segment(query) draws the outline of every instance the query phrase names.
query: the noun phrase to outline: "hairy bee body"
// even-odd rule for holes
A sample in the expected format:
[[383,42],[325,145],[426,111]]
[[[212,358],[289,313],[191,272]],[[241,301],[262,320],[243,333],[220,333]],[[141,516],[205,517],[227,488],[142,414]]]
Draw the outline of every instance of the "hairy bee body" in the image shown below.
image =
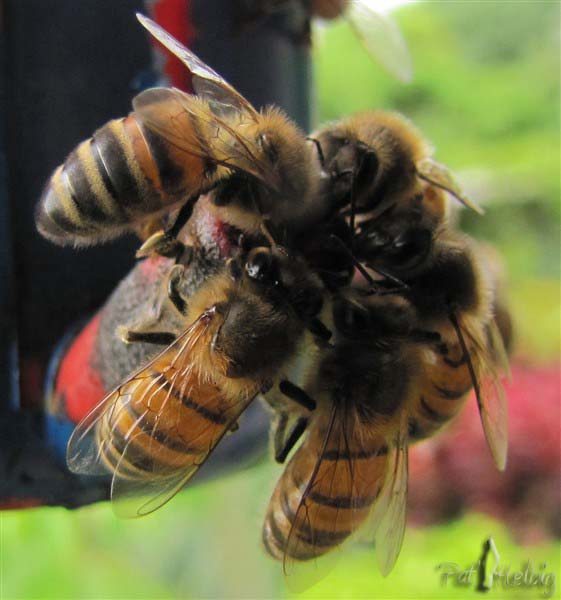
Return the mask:
[[[437,329],[441,336],[441,344],[423,350],[423,372],[418,385],[418,392],[412,405],[409,423],[409,434],[412,440],[420,440],[431,436],[448,423],[459,413],[474,390],[474,374],[470,370],[470,361],[489,361],[497,371],[507,368],[504,362],[511,343],[511,327],[510,314],[498,288],[497,273],[493,273],[484,253],[480,252],[481,248],[470,244],[464,248],[465,254],[469,259],[474,277],[469,285],[473,294],[471,301],[469,291],[463,297],[469,301],[462,309],[456,302],[455,309],[464,329],[467,333],[464,349],[457,334],[449,320],[443,319]],[[482,373],[475,373],[476,385]]]
[[[252,234],[260,231],[265,218],[280,226],[306,227],[308,219],[316,220],[323,215],[323,200],[317,193],[320,177],[316,154],[298,127],[277,107],[269,107],[259,112],[219,75],[152,21],[139,15],[139,19],[151,34],[179,58],[191,72],[198,95],[188,94],[172,88],[150,88],[133,99],[134,110],[128,117],[111,121],[75,149],[52,176],[43,193],[36,211],[37,228],[45,237],[58,244],[88,245],[116,237],[128,229],[136,229],[142,238],[148,238],[162,226],[161,219],[174,208],[182,208],[179,230],[190,217],[193,206],[199,196],[215,187],[214,201],[228,223]],[[168,237],[175,238],[179,232],[175,230]],[[154,249],[154,237],[149,248]],[[159,240],[161,249],[167,247]]]
[[[203,159],[193,154],[178,153],[166,139],[146,128],[133,111],[128,117],[111,121],[95,132],[91,138],[81,143],[54,172],[44,191],[36,212],[37,227],[44,236],[58,244],[86,245],[117,236],[129,227],[170,208],[208,185],[213,180]],[[194,130],[185,128],[187,132]]]
[[447,424],[459,413],[473,388],[473,383],[467,364],[467,360],[458,342],[454,344],[448,344],[445,353],[430,349],[425,349],[424,356],[424,372],[419,381],[414,398],[410,405],[409,426],[409,435],[412,442],[430,437]]
[[425,349],[423,356],[423,372],[410,410],[409,433],[412,439],[420,439],[430,436],[456,416],[474,388],[486,435],[497,466],[501,469],[505,467],[507,442],[505,397],[499,379],[501,370],[507,370],[502,333],[493,319],[497,304],[492,274],[476,244],[466,236],[449,231],[439,234],[426,264],[408,281],[409,287],[408,296],[417,313],[418,327],[435,332],[439,335],[439,342]]
[[447,225],[448,216],[447,193],[474,210],[481,212],[478,206],[466,198],[446,167],[432,159],[432,149],[415,126],[401,114],[382,111],[371,111],[355,115],[324,127],[315,133],[315,139],[322,153],[322,166],[325,177],[322,192],[330,206],[344,210],[356,224],[357,233],[354,252],[357,258],[366,264],[385,269],[399,277],[402,271],[410,270],[412,264],[421,265],[431,251],[433,240],[439,229]]
[[391,523],[379,528],[383,533],[375,539],[383,554],[381,569],[387,573],[398,555],[404,528],[407,482],[407,445],[431,435],[457,415],[474,386],[485,432],[497,467],[504,468],[506,457],[506,409],[498,377],[500,366],[498,340],[493,340],[493,280],[473,240],[451,231],[439,231],[427,255],[400,271],[405,287],[389,294],[366,294],[354,286],[338,291],[333,300],[334,347],[320,355],[315,382],[307,378],[306,390],[318,403],[318,411],[310,416],[305,440],[290,460],[273,493],[265,519],[262,538],[266,549],[274,558],[298,562],[318,557],[341,544],[373,515],[380,522],[387,518]]
[[72,471],[89,474],[110,472],[113,476],[112,497],[145,497],[132,516],[138,516],[156,509],[182,487],[206,459],[224,435],[237,427],[237,420],[257,394],[271,388],[279,373],[294,355],[307,323],[321,308],[323,288],[318,277],[310,271],[302,259],[288,254],[284,249],[254,248],[245,255],[231,259],[221,272],[209,278],[187,301],[180,297],[178,284],[184,267],[176,264],[168,274],[168,294],[185,323],[180,335],[162,331],[158,320],[120,328],[119,334],[125,343],[142,342],[167,346],[161,353],[119,385],[78,425],[68,445],[68,464]]
[[[300,503],[314,470],[325,436],[326,422],[320,423],[315,421],[302,445],[283,471],[270,500],[264,523],[262,537],[265,548],[272,557],[282,561],[286,556],[299,561],[312,559],[322,555],[342,543],[365,522],[384,482],[388,463],[388,449],[385,435],[374,435],[365,429],[364,433],[368,433],[368,443],[362,438],[358,445],[352,436],[347,449],[343,450],[343,430],[332,431],[332,441],[324,450],[320,466],[315,475],[319,481],[328,481],[329,485],[316,485],[306,496],[306,515],[298,511]],[[352,462],[352,471],[348,466]]]
[[[340,545],[367,521],[383,490],[395,483],[391,469],[395,463],[403,411],[414,388],[417,366],[411,349],[406,349],[395,339],[385,338],[386,344],[380,347],[372,340],[354,341],[342,340],[323,356],[317,370],[316,382],[311,388],[320,408],[311,418],[305,440],[292,457],[281,476],[270,500],[263,527],[262,538],[267,552],[276,559],[303,561],[318,557]],[[382,553],[401,543],[401,539],[380,540]],[[380,511],[382,519],[386,508],[391,510],[389,501]]]
[[[121,387],[112,410],[105,413],[100,421],[96,431],[98,447],[109,472],[119,471],[120,476],[141,479],[152,477],[164,477],[167,472],[188,467],[205,455],[229,419],[228,407],[236,401],[245,402],[254,396],[257,391],[255,384],[248,386],[246,381],[234,390],[230,380],[227,385],[221,385],[225,375],[215,368],[210,371],[208,363],[203,370],[196,368],[186,370],[180,386],[174,385],[173,375],[178,371],[173,364],[174,352],[161,354],[140,381],[134,381]],[[200,343],[211,344],[210,329]],[[210,312],[204,318],[210,320],[219,316]]]

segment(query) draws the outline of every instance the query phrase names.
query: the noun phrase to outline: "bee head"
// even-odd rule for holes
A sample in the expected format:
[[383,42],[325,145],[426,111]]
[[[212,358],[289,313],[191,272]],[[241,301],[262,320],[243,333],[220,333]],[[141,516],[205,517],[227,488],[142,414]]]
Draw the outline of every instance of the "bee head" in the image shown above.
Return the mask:
[[280,259],[281,253],[268,247],[257,247],[250,249],[243,249],[237,257],[230,259],[227,263],[230,275],[234,281],[238,282],[243,287],[253,290],[259,294],[268,288],[271,290],[280,286],[281,282],[281,264]]
[[335,132],[317,137],[317,143],[322,153],[324,177],[323,179],[324,195],[329,198],[329,204],[335,210],[349,204],[354,194],[356,209],[360,211],[363,207],[364,202],[377,177],[380,161],[375,149],[352,136],[347,136],[342,132]]
[[425,210],[424,195],[420,193],[413,197],[406,203],[391,206],[377,216],[360,222],[356,238],[356,251],[361,260],[374,269],[378,268],[385,269],[400,278],[408,278],[417,272],[427,261],[432,251],[438,228],[438,218],[433,215],[431,211]]
[[324,291],[319,279],[299,256],[291,255],[282,247],[278,246],[274,248],[266,247],[259,247],[251,249],[247,253],[229,261],[229,268],[232,278],[244,288],[272,303],[275,307],[290,306],[299,316],[304,318],[316,316],[322,308]]
[[367,265],[373,268],[382,268],[401,278],[407,278],[412,275],[425,264],[431,253],[433,245],[433,234],[431,230],[424,228],[413,228],[400,232],[394,236],[383,231],[375,230],[363,237],[359,253]]
[[227,377],[241,377],[256,376],[267,378],[291,355],[303,330],[306,318],[316,315],[321,309],[323,298],[323,289],[319,280],[300,257],[289,255],[283,247],[256,247],[229,261],[229,272],[236,284],[223,311],[224,320],[215,338],[214,348],[226,357],[229,364]]

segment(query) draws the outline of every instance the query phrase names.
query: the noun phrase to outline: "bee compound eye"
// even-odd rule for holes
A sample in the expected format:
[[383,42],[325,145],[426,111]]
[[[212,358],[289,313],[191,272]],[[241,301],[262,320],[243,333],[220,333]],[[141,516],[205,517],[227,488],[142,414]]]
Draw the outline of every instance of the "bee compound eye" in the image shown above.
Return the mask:
[[412,269],[423,263],[430,252],[432,244],[432,235],[430,231],[426,229],[415,229],[395,239],[394,244],[394,255],[393,259],[396,267],[403,269]]
[[278,267],[277,262],[271,253],[266,251],[257,251],[250,256],[247,261],[245,267],[246,272],[249,278],[262,283],[269,283],[278,280]]

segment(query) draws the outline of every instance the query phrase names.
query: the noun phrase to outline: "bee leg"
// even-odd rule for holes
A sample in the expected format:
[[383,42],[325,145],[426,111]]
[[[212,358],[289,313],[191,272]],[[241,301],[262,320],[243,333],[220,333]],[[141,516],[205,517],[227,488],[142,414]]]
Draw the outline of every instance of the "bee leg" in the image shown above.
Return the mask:
[[194,202],[189,199],[180,209],[174,223],[169,229],[157,231],[146,240],[139,249],[136,254],[137,258],[148,256],[155,253],[165,257],[179,259],[183,255],[186,250],[186,246],[177,239],[178,234],[190,218],[193,212]]
[[328,343],[331,337],[332,337],[332,333],[322,321],[318,318],[314,318],[305,323],[309,331],[323,342]]
[[179,234],[181,230],[191,217],[194,209],[195,202],[190,198],[180,209],[174,223],[166,232],[167,235],[172,238],[176,238]]
[[188,307],[187,303],[179,291],[179,284],[184,274],[185,268],[183,265],[178,264],[173,266],[169,273],[167,291],[169,299],[180,314],[184,316],[188,313]]
[[281,393],[301,406],[310,411],[314,411],[317,406],[315,400],[308,395],[302,388],[287,380],[284,380],[279,383],[279,389]]
[[275,242],[274,238],[269,229],[270,226],[268,222],[264,219],[260,226],[260,230],[263,235],[269,243],[271,248],[276,248],[277,246],[276,242]]
[[146,331],[131,329],[123,326],[117,328],[117,334],[120,339],[127,344],[137,342],[168,346],[176,340],[176,335],[170,332],[156,331]]
[[144,243],[154,234],[160,231],[164,228],[165,224],[163,217],[155,217],[143,221],[135,225],[133,228],[135,232],[142,242]]
[[275,460],[277,460],[277,457],[282,455],[282,451],[284,447],[284,443],[286,431],[288,423],[288,413],[282,412],[278,413],[273,424],[274,431],[273,432],[273,445]]
[[308,419],[304,417],[299,417],[290,430],[287,436],[285,438],[286,429],[288,421],[288,416],[284,412],[280,418],[279,424],[275,433],[274,447],[275,453],[275,461],[280,464],[284,463],[289,453],[294,447],[306,429],[308,424]]
[[185,250],[185,245],[176,239],[171,237],[165,231],[160,230],[150,236],[135,253],[136,258],[143,258],[155,254],[168,258],[179,259]]

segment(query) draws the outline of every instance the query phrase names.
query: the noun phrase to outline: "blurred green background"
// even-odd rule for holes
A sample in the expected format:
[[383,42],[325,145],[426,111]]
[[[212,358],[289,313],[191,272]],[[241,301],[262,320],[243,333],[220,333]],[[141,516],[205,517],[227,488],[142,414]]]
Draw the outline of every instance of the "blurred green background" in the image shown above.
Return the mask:
[[[560,65],[559,60],[560,6],[559,2],[454,2],[420,2],[402,7],[394,14],[412,53],[415,69],[413,84],[399,84],[372,62],[344,22],[328,27],[319,37],[315,50],[319,122],[375,107],[402,111],[412,119],[436,146],[436,158],[447,164],[488,211],[484,218],[461,213],[462,228],[498,246],[505,259],[509,275],[509,291],[517,332],[516,356],[527,362],[558,364],[560,345],[560,216]],[[0,598],[266,598],[291,596],[284,583],[279,565],[266,558],[260,547],[260,531],[265,505],[281,468],[268,463],[191,489],[152,516],[135,522],[116,520],[109,506],[95,506],[71,512],[60,509],[41,509],[0,515]],[[402,552],[394,571],[385,580],[377,573],[372,548],[359,547],[343,556],[334,571],[301,598],[455,598],[478,597],[473,587],[442,586],[436,566],[447,560],[467,567],[479,557],[484,537],[493,534],[503,560],[515,570],[527,559],[547,562],[547,571],[559,571],[559,540],[522,548],[515,544],[506,526],[483,515],[469,514],[446,525],[408,530]],[[492,590],[488,598],[543,598],[543,589]]]

